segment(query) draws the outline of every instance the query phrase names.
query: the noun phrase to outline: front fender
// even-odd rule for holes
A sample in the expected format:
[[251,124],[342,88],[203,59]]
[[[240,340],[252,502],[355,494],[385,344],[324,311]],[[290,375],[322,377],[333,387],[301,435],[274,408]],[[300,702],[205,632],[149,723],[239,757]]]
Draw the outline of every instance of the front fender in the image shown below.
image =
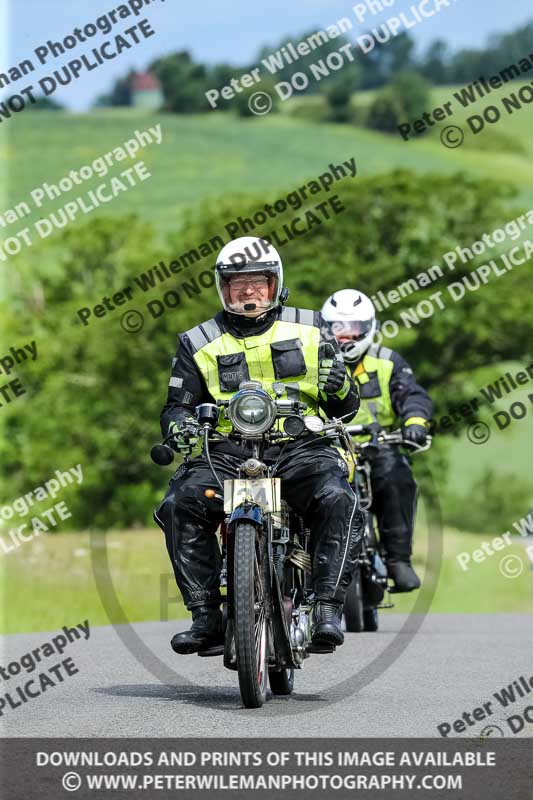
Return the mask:
[[246,506],[237,506],[232,512],[229,520],[228,525],[233,525],[238,520],[247,520],[258,526],[262,527],[264,523],[264,513],[260,506],[247,504]]

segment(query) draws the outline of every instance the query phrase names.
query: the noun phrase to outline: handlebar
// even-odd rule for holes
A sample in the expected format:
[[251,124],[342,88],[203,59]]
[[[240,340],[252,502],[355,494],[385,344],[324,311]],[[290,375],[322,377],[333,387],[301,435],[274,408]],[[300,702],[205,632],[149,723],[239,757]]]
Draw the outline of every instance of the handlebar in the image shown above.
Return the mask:
[[[424,452],[431,447],[432,437],[428,435],[425,445],[418,445],[413,442],[405,440],[401,429],[389,432],[382,429],[378,423],[349,425],[344,424],[343,417],[322,424],[313,431],[327,438],[340,437],[344,442],[347,449],[354,455],[364,449],[378,449],[381,444],[405,445],[414,453]],[[215,430],[217,414],[214,405],[204,404],[196,407],[197,419],[189,418],[187,422],[191,437],[201,432],[203,436],[205,451],[209,452],[208,443],[209,439],[222,441],[228,437]],[[174,460],[174,451],[168,444],[175,436],[174,432],[167,435],[160,444],[153,446],[151,453],[152,460],[159,465],[168,465]],[[278,413],[275,418],[285,417],[294,414],[301,414],[307,409],[307,405],[297,400],[284,400],[278,395],[274,400]],[[285,432],[269,430],[269,441],[294,438]],[[361,443],[353,441],[351,437],[359,435],[370,436],[369,441]],[[220,400],[215,404],[220,408],[226,408],[230,401]]]
[[408,447],[415,453],[427,451],[431,447],[432,441],[432,436],[428,434],[425,445],[419,445],[404,438],[403,432],[400,428],[390,432],[381,429],[377,423],[373,423],[369,425],[351,425],[345,426],[346,432],[352,436],[361,435],[367,435],[371,437],[370,441],[366,443],[361,443],[362,447],[366,446],[375,447],[381,444],[391,444],[402,445]]

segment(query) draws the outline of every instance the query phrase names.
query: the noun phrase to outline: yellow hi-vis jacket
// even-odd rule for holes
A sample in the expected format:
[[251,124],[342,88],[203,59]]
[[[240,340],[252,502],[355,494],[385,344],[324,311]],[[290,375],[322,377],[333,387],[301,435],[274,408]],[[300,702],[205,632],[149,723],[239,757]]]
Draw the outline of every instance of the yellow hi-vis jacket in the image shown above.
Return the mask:
[[[181,423],[185,415],[194,413],[195,405],[231,398],[238,390],[240,382],[248,380],[260,381],[265,391],[272,397],[276,397],[275,384],[283,384],[283,397],[297,399],[307,404],[306,414],[318,414],[320,409],[328,418],[348,415],[347,420],[354,416],[359,406],[357,391],[351,379],[347,385],[348,391],[341,397],[327,396],[318,390],[318,368],[327,342],[334,349],[329,353],[340,356],[337,344],[323,338],[321,313],[310,310],[279,306],[257,333],[244,327],[245,336],[232,323],[231,317],[224,312],[180,335],[178,348],[171,372],[167,401],[161,416],[162,431],[165,436],[171,422]],[[230,422],[221,416],[218,428],[222,433],[231,430]]]

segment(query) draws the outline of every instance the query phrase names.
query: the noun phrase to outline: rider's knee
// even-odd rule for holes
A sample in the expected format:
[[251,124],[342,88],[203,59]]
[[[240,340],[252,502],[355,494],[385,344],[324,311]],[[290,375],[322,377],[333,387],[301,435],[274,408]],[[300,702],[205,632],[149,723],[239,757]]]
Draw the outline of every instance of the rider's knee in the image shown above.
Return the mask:
[[163,531],[164,532],[171,529],[171,525],[174,501],[173,497],[167,494],[158,507],[154,510],[153,515],[154,520]]
[[316,501],[321,505],[325,505],[326,507],[343,506],[347,509],[353,508],[355,500],[355,495],[345,479],[334,480],[329,478],[316,495]]
[[372,465],[372,479],[387,481],[406,488],[415,488],[416,484],[409,464],[402,454],[398,453],[392,453]]
[[400,493],[405,496],[411,496],[415,494],[417,489],[417,485],[410,468],[406,463],[406,465],[398,469],[392,473],[389,480],[395,485]]

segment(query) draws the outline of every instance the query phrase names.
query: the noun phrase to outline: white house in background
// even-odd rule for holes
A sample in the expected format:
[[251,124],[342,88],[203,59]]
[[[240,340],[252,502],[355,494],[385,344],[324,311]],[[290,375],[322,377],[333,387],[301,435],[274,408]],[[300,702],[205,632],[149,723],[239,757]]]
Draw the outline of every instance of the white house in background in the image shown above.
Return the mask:
[[156,77],[151,72],[144,72],[142,73],[135,73],[132,78],[132,107],[149,111],[159,110],[163,103],[163,94],[161,85]]

